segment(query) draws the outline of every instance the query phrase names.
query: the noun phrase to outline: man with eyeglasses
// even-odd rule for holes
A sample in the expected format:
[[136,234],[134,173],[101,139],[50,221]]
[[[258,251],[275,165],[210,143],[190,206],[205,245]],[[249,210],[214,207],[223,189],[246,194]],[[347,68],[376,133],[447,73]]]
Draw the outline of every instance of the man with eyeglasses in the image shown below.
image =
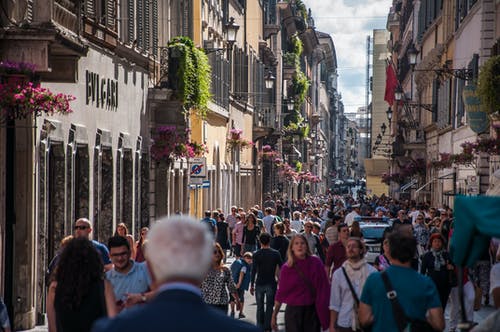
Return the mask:
[[109,271],[113,267],[111,261],[109,257],[109,251],[105,245],[97,241],[90,239],[90,235],[92,231],[92,227],[91,223],[88,219],[84,218],[80,218],[75,222],[74,231],[74,238],[85,238],[92,241],[92,243],[101,256],[104,266],[105,271]]
[[106,278],[110,281],[113,286],[117,307],[119,311],[137,304],[146,302],[152,296],[152,292],[149,291],[151,283],[147,267],[145,262],[140,263],[136,262],[131,259],[131,252],[129,244],[126,238],[119,236],[114,236],[109,239],[108,244],[111,260],[114,265],[113,269],[106,272]]

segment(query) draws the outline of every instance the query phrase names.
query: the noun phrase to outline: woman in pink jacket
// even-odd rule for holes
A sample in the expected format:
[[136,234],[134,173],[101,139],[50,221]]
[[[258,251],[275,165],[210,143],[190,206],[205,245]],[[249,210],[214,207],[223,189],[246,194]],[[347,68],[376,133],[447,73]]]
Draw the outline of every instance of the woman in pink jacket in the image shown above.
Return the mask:
[[330,287],[329,282],[325,273],[324,265],[318,257],[312,255],[306,239],[301,233],[293,237],[288,248],[287,261],[282,267],[279,280],[277,292],[275,298],[275,306],[272,316],[271,325],[273,330],[277,330],[277,315],[280,309],[282,303],[286,303],[285,316],[285,328],[287,332],[318,332],[329,328],[329,311],[328,307],[330,291]]

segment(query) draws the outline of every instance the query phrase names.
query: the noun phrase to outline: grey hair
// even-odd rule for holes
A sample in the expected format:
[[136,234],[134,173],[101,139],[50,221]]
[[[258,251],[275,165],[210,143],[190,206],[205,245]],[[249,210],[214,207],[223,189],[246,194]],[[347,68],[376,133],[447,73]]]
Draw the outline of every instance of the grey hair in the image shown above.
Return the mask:
[[205,225],[191,217],[178,215],[158,220],[151,228],[147,236],[147,247],[145,254],[154,275],[158,282],[166,282],[170,280],[183,279],[193,280],[199,282],[203,281],[211,263],[214,241],[213,236]]

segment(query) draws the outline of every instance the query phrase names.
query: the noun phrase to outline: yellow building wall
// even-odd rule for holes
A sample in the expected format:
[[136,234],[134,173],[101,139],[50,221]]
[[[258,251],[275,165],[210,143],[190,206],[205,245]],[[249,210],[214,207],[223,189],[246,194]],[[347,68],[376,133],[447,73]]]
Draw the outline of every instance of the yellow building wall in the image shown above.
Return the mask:
[[247,43],[256,51],[258,51],[259,45],[259,41],[263,40],[263,11],[260,5],[260,1],[247,1],[247,13],[246,17],[247,35]]
[[389,187],[385,184],[381,182],[381,177],[379,176],[366,176],[367,195],[371,196],[375,195],[379,196],[383,194],[388,195],[388,191]]

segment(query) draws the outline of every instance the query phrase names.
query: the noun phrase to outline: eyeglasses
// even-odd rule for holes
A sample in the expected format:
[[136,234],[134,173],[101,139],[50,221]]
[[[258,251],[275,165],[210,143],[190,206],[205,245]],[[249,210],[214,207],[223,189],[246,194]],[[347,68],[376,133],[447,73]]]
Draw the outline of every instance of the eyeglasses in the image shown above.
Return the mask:
[[85,225],[78,225],[74,226],[74,229],[77,230],[84,230],[89,228],[89,226]]
[[129,253],[129,251],[125,251],[123,252],[110,254],[111,257],[116,257],[127,256]]
[[309,229],[313,227],[311,226],[306,226],[303,228],[308,228]]

